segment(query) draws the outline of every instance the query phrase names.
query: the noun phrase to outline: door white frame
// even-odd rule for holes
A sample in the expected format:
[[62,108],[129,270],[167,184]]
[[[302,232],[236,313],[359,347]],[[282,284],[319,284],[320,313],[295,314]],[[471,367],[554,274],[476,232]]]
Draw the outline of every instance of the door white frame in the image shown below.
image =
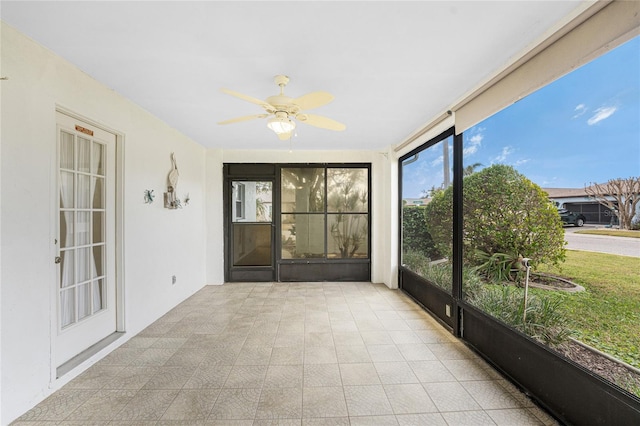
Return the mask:
[[[52,113],[54,126],[52,132],[52,140],[56,140],[57,134],[55,125],[56,121],[55,117],[58,112],[115,135],[116,140],[115,203],[115,225],[116,301],[116,332],[126,332],[125,303],[124,221],[124,143],[125,137],[123,133],[65,107],[56,104],[55,109]],[[54,243],[57,237],[58,169],[57,149],[52,141],[51,159],[50,211],[50,240],[51,278],[56,276],[56,266],[53,261],[58,251],[58,246]],[[58,331],[57,292],[54,285],[49,285],[50,307],[50,380],[52,384],[62,379],[57,379],[57,367],[54,354],[56,349],[56,336]],[[75,374],[64,375],[64,382],[68,381]]]

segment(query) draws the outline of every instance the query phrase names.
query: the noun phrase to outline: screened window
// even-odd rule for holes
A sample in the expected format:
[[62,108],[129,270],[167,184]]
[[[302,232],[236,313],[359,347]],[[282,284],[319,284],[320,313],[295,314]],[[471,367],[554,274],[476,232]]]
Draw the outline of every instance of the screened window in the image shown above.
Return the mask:
[[293,167],[281,169],[281,259],[302,259],[309,258],[330,259],[369,258],[369,169],[365,167]]

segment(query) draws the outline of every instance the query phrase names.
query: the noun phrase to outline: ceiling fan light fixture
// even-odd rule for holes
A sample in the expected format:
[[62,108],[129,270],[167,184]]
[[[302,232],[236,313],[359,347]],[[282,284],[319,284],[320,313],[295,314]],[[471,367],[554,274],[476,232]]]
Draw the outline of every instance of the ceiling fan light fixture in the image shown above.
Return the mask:
[[278,117],[274,117],[269,119],[267,123],[267,127],[272,130],[278,135],[286,134],[290,134],[295,128],[295,122],[294,122],[288,118]]

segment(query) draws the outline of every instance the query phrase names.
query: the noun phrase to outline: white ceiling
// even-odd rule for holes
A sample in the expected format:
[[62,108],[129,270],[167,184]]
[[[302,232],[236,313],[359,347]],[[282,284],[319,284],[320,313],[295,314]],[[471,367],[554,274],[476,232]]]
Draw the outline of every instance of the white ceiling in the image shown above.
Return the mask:
[[241,149],[283,149],[289,146],[266,128],[265,119],[220,126],[216,122],[240,116],[262,113],[261,107],[219,92],[224,87],[261,99],[278,93],[272,77],[284,73],[292,79],[284,92],[293,98],[319,89],[334,94],[335,101],[312,112],[346,123],[346,131],[336,132],[299,124],[294,142],[296,149],[380,149],[400,142],[540,40],[543,35],[584,4],[576,1],[408,1],[291,2],[149,1],[126,2],[2,1],[0,12],[3,20],[206,147]]

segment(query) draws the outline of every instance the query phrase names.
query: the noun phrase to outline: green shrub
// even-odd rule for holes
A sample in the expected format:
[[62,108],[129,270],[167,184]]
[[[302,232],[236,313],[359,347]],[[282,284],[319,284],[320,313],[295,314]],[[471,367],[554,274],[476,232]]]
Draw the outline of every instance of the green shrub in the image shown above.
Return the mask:
[[[541,188],[511,167],[504,165],[493,165],[463,179],[464,258],[466,263],[477,265],[483,262],[477,258],[477,253],[503,253],[516,258],[520,256],[530,258],[532,266],[541,263],[556,264],[564,260],[565,252],[564,232],[560,218],[554,205],[548,200],[547,195]],[[429,219],[426,223],[428,231],[432,238],[437,249],[449,258],[452,249],[453,189],[450,187],[435,196],[425,208],[425,213]]]
[[436,259],[442,257],[436,249],[432,238],[427,229],[425,213],[424,207],[410,206],[405,206],[402,210],[402,242],[403,250],[407,252],[412,251],[421,253],[425,256]]
[[526,322],[524,318],[524,293],[523,289],[510,286],[494,285],[485,285],[481,291],[475,293],[469,302],[486,313],[500,320],[527,335],[545,344],[552,346],[560,345],[567,340],[571,333],[567,325],[567,320],[560,306],[560,301],[548,297],[528,295]]

